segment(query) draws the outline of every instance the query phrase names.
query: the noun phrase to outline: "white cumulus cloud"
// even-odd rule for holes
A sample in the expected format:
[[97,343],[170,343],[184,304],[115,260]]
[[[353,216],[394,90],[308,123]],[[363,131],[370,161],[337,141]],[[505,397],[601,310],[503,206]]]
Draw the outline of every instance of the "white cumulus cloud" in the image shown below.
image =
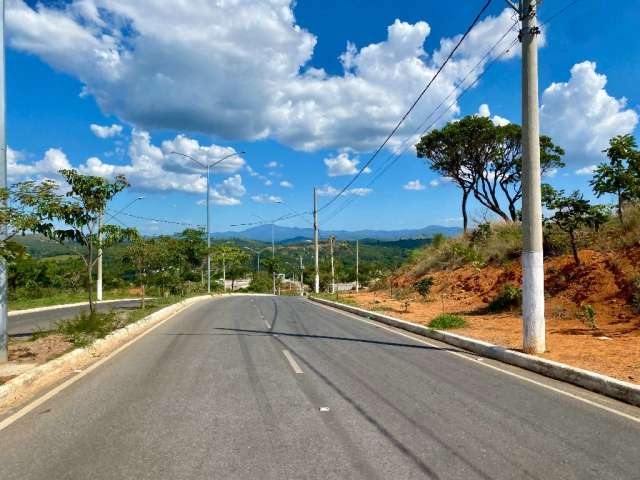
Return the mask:
[[284,180],[279,183],[279,184],[281,187],[288,188],[293,188],[293,184],[290,181]]
[[91,131],[98,137],[104,139],[113,137],[119,135],[123,130],[123,126],[116,124],[109,126],[102,126],[95,124],[91,124],[90,127]]
[[[330,177],[349,175],[355,175],[359,170],[358,165],[360,161],[356,159],[349,158],[348,153],[341,153],[334,157],[325,158],[324,162],[327,167],[327,172]],[[370,173],[371,170],[367,167],[364,171],[364,173]]]
[[263,194],[259,194],[251,197],[252,201],[263,204],[276,203],[282,203],[282,198],[274,195]]
[[610,96],[605,88],[607,81],[606,75],[597,73],[595,62],[586,61],[574,65],[571,70],[571,77],[568,82],[552,83],[542,94],[542,105],[540,113],[542,131],[552,137],[555,142],[566,150],[568,160],[574,163],[591,163],[603,157],[601,151],[608,146],[608,140],[614,136],[633,132],[638,122],[638,114],[632,109],[626,107],[627,99]]
[[[7,0],[7,41],[12,48],[36,55],[54,68],[71,75],[83,82],[83,94],[93,96],[102,110],[142,130],[160,129],[196,131],[231,140],[251,140],[271,138],[297,149],[308,150],[353,148],[362,152],[378,145],[434,74],[459,37],[441,38],[438,47],[428,53],[423,47],[432,29],[426,21],[410,23],[397,20],[389,26],[384,41],[359,47],[349,42],[340,58],[344,71],[334,76],[310,65],[318,38],[295,22],[295,0],[194,0],[190,2],[163,2],[156,0],[69,0],[64,2],[28,3],[24,0]],[[496,16],[487,16],[477,25],[399,134],[413,131],[412,119],[423,119],[454,87],[478,61],[486,65],[485,52],[514,24],[510,8]],[[515,38],[515,28],[497,48],[499,52]],[[472,83],[483,70],[479,67],[466,81]],[[459,113],[456,105],[444,122]],[[505,56],[507,60],[517,54],[517,48]]]
[[507,125],[511,123],[508,119],[497,115],[491,117],[491,113],[488,104],[485,103],[480,105],[477,115],[483,117],[490,118],[494,124],[494,125],[499,126],[503,126]]
[[419,178],[418,180],[412,180],[407,183],[407,184],[403,185],[403,189],[413,191],[417,191],[424,190],[427,188],[420,182]]
[[592,176],[595,171],[597,167],[597,165],[591,165],[575,170],[576,175],[587,176]]
[[[325,185],[322,187],[318,188],[316,192],[318,196],[334,196],[338,194],[340,190],[330,185]],[[373,189],[369,188],[353,188],[345,191],[343,195],[365,196],[373,192]]]

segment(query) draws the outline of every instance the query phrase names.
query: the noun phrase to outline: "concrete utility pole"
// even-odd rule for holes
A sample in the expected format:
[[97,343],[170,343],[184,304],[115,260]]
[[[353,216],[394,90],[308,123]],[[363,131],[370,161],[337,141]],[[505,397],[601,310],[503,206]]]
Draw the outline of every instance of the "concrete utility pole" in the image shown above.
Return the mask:
[[335,273],[334,264],[334,242],[335,238],[333,235],[329,237],[330,245],[331,268],[332,292],[330,293],[335,294],[336,292]]
[[317,199],[316,189],[314,186],[313,193],[314,228],[314,234],[315,260],[315,272],[314,291],[316,294],[320,292],[319,259],[319,241],[318,222]]
[[356,240],[356,293],[360,292],[359,291],[359,240]]
[[527,353],[541,353],[545,351],[544,283],[541,199],[541,187],[538,86],[538,51],[537,40],[540,33],[536,17],[539,0],[520,0],[518,7],[509,0],[506,1],[519,13],[522,24],[520,35],[522,46],[522,144],[523,148],[522,179],[523,192],[522,203],[523,247],[522,259],[523,279],[523,350]]
[[[1,10],[0,15],[0,188],[7,188],[7,167],[6,154],[7,153],[5,115],[6,110],[5,101],[5,61],[4,32],[5,2],[2,0],[0,6]],[[0,257],[0,362],[6,362],[8,359],[8,335],[7,331],[8,325],[8,295],[7,266],[6,259]],[[0,227],[0,240],[5,241],[7,234],[7,226],[4,225]]]
[[298,258],[300,258],[300,288],[301,296],[305,295],[304,294],[304,272],[303,257],[302,255]]

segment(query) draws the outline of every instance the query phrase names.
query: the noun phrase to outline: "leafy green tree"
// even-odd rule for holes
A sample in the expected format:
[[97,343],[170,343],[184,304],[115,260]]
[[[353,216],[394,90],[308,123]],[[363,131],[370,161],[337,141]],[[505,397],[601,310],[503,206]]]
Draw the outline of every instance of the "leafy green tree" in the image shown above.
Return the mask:
[[39,183],[28,181],[12,185],[9,189],[0,188],[0,223],[5,229],[0,240],[0,257],[10,260],[24,253],[24,250],[17,245],[12,240],[16,235],[28,232],[49,235],[53,229],[53,223],[47,220],[42,212],[38,210],[37,206],[51,198],[56,197],[57,183],[47,180]]
[[194,270],[199,270],[200,277],[204,269],[203,263],[207,254],[206,232],[202,229],[187,228],[178,236],[180,250],[185,262],[182,269],[182,275],[185,280],[195,280]]
[[163,268],[163,261],[165,258],[163,254],[163,244],[156,239],[150,238],[137,237],[133,241],[127,248],[126,252],[123,258],[124,262],[134,266],[136,270],[141,293],[141,308],[145,308],[145,302],[146,288],[150,276]]
[[[506,221],[518,221],[517,204],[522,196],[521,176],[522,172],[522,134],[520,126],[513,124],[497,126],[488,118],[472,115],[448,124],[440,130],[436,129],[424,136],[416,146],[418,158],[426,158],[431,170],[445,177],[451,178],[462,190],[462,205],[463,225],[466,233],[468,227],[467,201],[470,194],[482,205]],[[550,138],[542,135],[540,141],[542,173],[564,166],[561,157],[565,152],[554,144]],[[506,200],[506,208],[502,205]]]
[[235,285],[235,281],[245,275],[249,270],[249,266],[250,254],[243,249],[231,243],[226,243],[213,246],[211,250],[213,262],[222,267],[224,281],[228,278],[232,281],[231,291],[233,291]]
[[577,266],[580,266],[580,260],[578,254],[576,232],[580,229],[586,227],[596,230],[609,219],[609,210],[607,206],[601,205],[591,205],[589,201],[583,198],[583,195],[577,190],[567,197],[563,190],[556,190],[551,186],[547,184],[542,184],[542,200],[545,207],[553,213],[553,215],[545,219],[545,223],[551,223],[564,232],[569,236],[571,246],[574,259]]
[[84,262],[87,279],[90,312],[96,311],[93,296],[93,270],[98,259],[97,250],[129,238],[135,237],[137,233],[135,229],[123,228],[113,225],[101,225],[99,219],[104,213],[108,204],[114,197],[129,185],[123,176],[117,176],[113,182],[100,177],[83,175],[74,170],[59,170],[67,183],[64,194],[58,193],[61,189],[55,182],[47,181],[37,184],[33,182],[26,182],[17,185],[17,201],[31,212],[34,217],[42,220],[35,230],[62,243],[66,241],[73,245],[73,250]]
[[608,163],[600,163],[595,170],[591,185],[598,198],[605,194],[614,194],[617,198],[617,212],[619,220],[623,224],[623,212],[625,204],[640,199],[640,152],[633,136],[628,134],[611,138],[609,147],[603,151],[609,159]]

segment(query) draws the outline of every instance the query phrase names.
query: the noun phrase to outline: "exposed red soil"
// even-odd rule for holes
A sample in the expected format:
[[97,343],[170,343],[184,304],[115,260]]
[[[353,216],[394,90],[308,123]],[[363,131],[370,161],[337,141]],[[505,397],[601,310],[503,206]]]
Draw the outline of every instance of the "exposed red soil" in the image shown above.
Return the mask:
[[[631,382],[640,383],[640,315],[634,312],[630,304],[634,289],[634,280],[640,276],[640,245],[625,250],[605,253],[589,250],[580,251],[581,266],[576,266],[571,256],[557,257],[545,260],[545,272],[547,351],[540,356]],[[385,311],[394,316],[418,323],[425,324],[442,312],[462,314],[468,322],[468,327],[455,330],[456,333],[516,349],[521,348],[521,317],[519,311],[495,314],[487,312],[487,305],[501,290],[504,284],[521,285],[521,268],[518,261],[502,266],[488,266],[480,269],[466,266],[449,271],[430,273],[434,278],[434,286],[428,300],[424,300],[414,293],[408,293],[415,278],[404,276],[394,279],[395,291],[373,291],[347,295],[365,308]],[[596,328],[591,328],[580,315],[583,305],[591,305],[595,310]]]

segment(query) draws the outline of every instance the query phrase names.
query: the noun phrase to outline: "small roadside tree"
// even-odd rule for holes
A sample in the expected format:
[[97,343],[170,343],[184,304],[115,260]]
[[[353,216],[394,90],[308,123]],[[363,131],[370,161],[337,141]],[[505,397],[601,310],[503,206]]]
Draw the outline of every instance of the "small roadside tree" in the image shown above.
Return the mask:
[[591,205],[589,201],[583,198],[583,195],[577,190],[567,197],[563,190],[556,190],[551,186],[547,184],[542,184],[542,200],[545,207],[553,213],[553,215],[545,219],[545,223],[550,223],[554,225],[569,236],[572,252],[576,265],[580,267],[580,262],[577,245],[576,232],[581,228],[587,227],[596,230],[609,219],[609,210],[607,206],[601,205]]
[[93,296],[93,272],[98,259],[96,251],[136,235],[136,229],[118,227],[114,225],[101,225],[100,218],[105,213],[107,205],[114,197],[129,185],[123,176],[118,176],[112,181],[100,177],[83,175],[75,170],[59,170],[67,184],[64,195],[59,193],[60,188],[55,182],[47,181],[38,184],[34,182],[24,182],[17,185],[18,191],[17,200],[28,208],[36,218],[40,218],[44,222],[35,230],[60,242],[69,241],[75,254],[83,260],[87,280],[90,311],[95,313],[95,306]]
[[141,294],[140,295],[141,301],[140,308],[145,308],[146,287],[151,275],[161,270],[164,257],[163,254],[162,244],[155,239],[151,238],[147,239],[138,235],[127,248],[122,261],[133,266],[136,271]]
[[614,194],[617,198],[617,213],[619,220],[623,225],[623,211],[626,203],[640,199],[640,152],[633,136],[629,134],[611,138],[609,147],[603,151],[609,159],[608,163],[600,163],[595,171],[591,184],[595,194],[599,197],[605,194]]
[[222,268],[224,282],[228,278],[232,280],[231,291],[233,291],[235,286],[235,281],[241,277],[249,271],[248,263],[250,258],[249,253],[237,246],[230,243],[225,243],[213,246],[211,250],[214,263],[219,264]]

